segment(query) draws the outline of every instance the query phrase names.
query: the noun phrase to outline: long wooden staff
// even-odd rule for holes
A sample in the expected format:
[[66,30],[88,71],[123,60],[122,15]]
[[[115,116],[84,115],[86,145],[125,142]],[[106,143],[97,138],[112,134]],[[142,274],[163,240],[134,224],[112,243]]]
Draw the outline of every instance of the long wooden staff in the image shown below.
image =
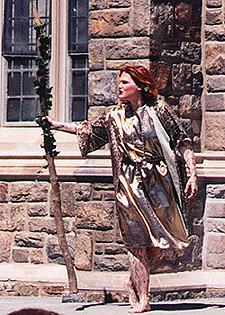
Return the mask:
[[40,115],[38,119],[38,122],[43,131],[43,136],[44,140],[43,147],[45,151],[45,159],[46,159],[49,172],[51,187],[51,204],[53,208],[58,239],[60,248],[66,265],[68,277],[70,294],[78,293],[77,284],[77,280],[72,260],[66,238],[63,224],[61,203],[60,190],[54,159],[59,152],[56,149],[54,134],[51,132],[49,124],[43,122],[42,117],[48,116],[48,112],[52,106],[52,100],[51,87],[49,87],[49,65],[51,57],[51,50],[50,45],[51,41],[50,37],[46,35],[45,29],[46,25],[43,24],[38,13],[37,9],[35,9],[35,23],[37,50],[38,57],[36,59],[36,63],[38,67],[37,74],[37,78],[34,82],[34,85],[36,93],[39,97],[40,107]]

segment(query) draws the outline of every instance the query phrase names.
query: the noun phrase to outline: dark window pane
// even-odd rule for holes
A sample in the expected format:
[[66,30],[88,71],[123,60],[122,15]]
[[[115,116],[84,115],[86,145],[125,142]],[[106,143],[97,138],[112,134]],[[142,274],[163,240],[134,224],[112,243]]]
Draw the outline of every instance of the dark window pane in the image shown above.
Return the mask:
[[81,121],[87,118],[88,94],[88,27],[88,0],[69,0],[69,32],[68,30],[69,39],[68,37],[69,50],[71,58],[72,71],[71,94],[71,117],[72,121]]
[[36,36],[34,28],[34,4],[38,7],[41,18],[43,22],[49,26],[51,4],[51,0],[35,0],[37,1],[29,0],[5,0],[5,16],[4,27],[3,50],[3,55],[11,55],[36,54]]
[[7,104],[7,121],[9,122],[13,122],[20,121],[20,99],[8,99]]
[[80,56],[81,57],[77,56],[76,59],[74,56],[72,59],[72,67],[73,69],[84,68],[84,69],[87,68],[87,58],[85,55],[84,57]]
[[86,0],[82,1],[77,1],[78,3],[78,15],[81,16],[87,16],[88,10],[88,1]]
[[88,52],[88,1],[86,0],[80,1],[82,0],[70,0],[69,3],[69,50],[71,53],[75,52],[79,53],[84,52]]
[[86,89],[87,81],[86,83],[87,78],[86,77],[86,73],[82,71],[73,71],[72,80],[72,94],[75,95],[81,95],[85,93]]
[[[27,99],[26,96],[30,96],[35,95],[34,87],[33,86],[33,82],[36,78],[35,68],[36,68],[33,58],[11,58],[11,56],[8,60],[8,64],[10,69],[8,69],[8,84],[7,88],[8,90],[7,113],[7,121],[34,121],[36,114],[36,102],[35,97]],[[21,114],[17,109],[16,114],[10,112],[15,110],[12,105],[15,102],[13,97],[13,103],[9,100],[12,99],[10,96],[16,96],[20,105],[21,104],[21,110],[20,108]]]
[[82,44],[87,44],[88,32],[87,24],[87,20],[82,18],[79,19],[78,28],[78,32],[79,36],[78,38],[78,42]]
[[21,120],[24,121],[34,121],[36,116],[36,112],[37,102],[35,99],[28,98],[30,99],[24,99],[22,102],[22,115]]
[[72,112],[71,117],[72,121],[81,121],[87,118],[88,95],[88,66],[87,68],[88,56],[86,55],[71,55],[72,61],[72,71],[71,94],[71,110]]
[[36,78],[36,77],[35,73],[29,72],[24,72],[23,77],[23,95],[33,95],[35,94],[33,82]]
[[20,95],[21,89],[21,74],[18,72],[10,72],[8,75],[8,94],[9,96],[13,96]]
[[73,97],[72,102],[72,121],[82,121],[86,119],[87,109],[87,97]]

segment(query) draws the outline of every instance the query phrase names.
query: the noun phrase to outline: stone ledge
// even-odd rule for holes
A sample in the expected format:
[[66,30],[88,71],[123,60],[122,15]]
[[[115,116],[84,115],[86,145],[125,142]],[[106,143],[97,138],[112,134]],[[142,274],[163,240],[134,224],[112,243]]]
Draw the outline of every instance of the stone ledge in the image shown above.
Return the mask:
[[[225,285],[224,270],[205,271],[199,270],[197,271],[162,274],[155,274],[150,277],[150,287],[152,292],[163,291],[194,290],[198,289],[213,290],[219,289],[225,292]],[[35,284],[42,283],[60,284],[65,285],[67,282],[67,275],[65,266],[50,264],[42,265],[20,264],[14,264],[0,263],[0,282],[26,282]],[[78,286],[80,290],[95,290],[124,291],[124,284],[128,279],[130,273],[124,272],[115,273],[111,272],[88,272],[76,271],[78,282]]]

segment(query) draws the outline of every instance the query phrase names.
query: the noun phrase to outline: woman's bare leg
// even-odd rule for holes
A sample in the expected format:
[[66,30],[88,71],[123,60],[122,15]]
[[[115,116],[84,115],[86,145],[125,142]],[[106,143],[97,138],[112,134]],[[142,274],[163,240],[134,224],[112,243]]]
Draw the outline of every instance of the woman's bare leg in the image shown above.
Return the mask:
[[131,305],[133,308],[128,312],[133,313],[141,313],[150,310],[148,291],[149,291],[149,265],[147,252],[147,248],[128,248],[128,254],[130,265],[130,280],[128,284],[129,288],[130,288],[129,295]]

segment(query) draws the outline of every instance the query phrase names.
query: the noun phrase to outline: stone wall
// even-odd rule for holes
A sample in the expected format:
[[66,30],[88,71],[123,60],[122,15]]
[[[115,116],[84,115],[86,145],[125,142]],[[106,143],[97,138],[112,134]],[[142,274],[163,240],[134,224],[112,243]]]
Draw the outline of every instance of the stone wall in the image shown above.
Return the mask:
[[107,110],[107,106],[116,104],[117,98],[117,78],[118,68],[126,64],[142,65],[149,67],[158,80],[157,84],[160,93],[186,122],[192,121],[194,148],[199,151],[200,145],[202,79],[201,60],[201,0],[188,1],[136,0],[131,1],[125,0],[116,1],[90,1],[90,72],[89,79],[90,99],[89,118],[93,119]]
[[204,238],[203,263],[203,269],[225,269],[225,214],[225,185],[223,184],[218,185],[213,184],[207,186],[207,195],[205,211],[204,218],[204,230],[205,234]]
[[[81,270],[126,270],[128,266],[126,255],[122,246],[120,236],[115,222],[113,185],[109,184],[71,183],[65,181],[61,186],[64,226],[72,256],[76,256],[75,266]],[[0,188],[0,262],[14,263],[31,263],[35,264],[52,263],[64,263],[59,248],[57,238],[53,212],[49,203],[50,193],[50,186],[48,182],[15,182],[13,183],[1,182]]]
[[205,0],[205,17],[203,21],[204,53],[204,62],[205,66],[204,70],[205,82],[205,86],[203,102],[205,111],[205,118],[202,132],[203,144],[203,149],[208,150],[224,150],[225,146],[224,140],[225,136],[224,122],[225,118],[225,2],[222,0]]
[[[95,183],[61,182],[61,190],[64,226],[71,254],[75,259],[74,264],[78,270],[91,271],[126,271],[128,267],[128,261],[119,230],[114,204],[114,196],[113,185],[109,183],[97,183],[95,178]],[[26,181],[0,182],[0,262],[11,263],[21,263],[42,264],[51,263],[64,264],[63,258],[58,245],[53,211],[50,204],[50,183],[41,181],[32,182]],[[165,272],[187,270],[201,267],[201,248],[202,230],[199,221],[202,216],[202,206],[196,199],[196,204],[192,206],[194,221],[194,234],[198,235],[199,239],[193,238],[190,247],[184,256],[180,257],[168,252],[162,259],[152,266],[152,272]]]

